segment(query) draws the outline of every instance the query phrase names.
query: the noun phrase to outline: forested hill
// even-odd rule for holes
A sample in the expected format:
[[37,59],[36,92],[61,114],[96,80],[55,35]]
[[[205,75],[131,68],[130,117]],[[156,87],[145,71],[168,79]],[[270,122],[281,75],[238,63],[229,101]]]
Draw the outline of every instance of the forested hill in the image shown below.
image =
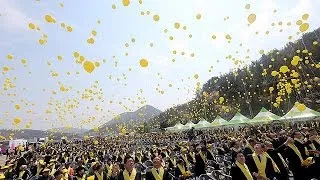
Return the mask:
[[251,119],[264,107],[274,113],[281,116],[287,113],[294,105],[297,101],[314,110],[320,111],[320,47],[318,43],[320,40],[320,27],[318,29],[312,32],[304,34],[301,39],[294,42],[290,42],[281,49],[275,49],[268,52],[259,52],[262,54],[261,58],[244,67],[229,72],[218,77],[213,77],[207,81],[197,93],[195,98],[190,102],[173,107],[165,111],[153,119],[154,122],[160,122],[161,127],[165,127],[172,126],[180,121],[184,124],[190,120],[196,123],[202,118],[206,118],[209,122],[219,115],[228,120],[230,119],[238,112]]

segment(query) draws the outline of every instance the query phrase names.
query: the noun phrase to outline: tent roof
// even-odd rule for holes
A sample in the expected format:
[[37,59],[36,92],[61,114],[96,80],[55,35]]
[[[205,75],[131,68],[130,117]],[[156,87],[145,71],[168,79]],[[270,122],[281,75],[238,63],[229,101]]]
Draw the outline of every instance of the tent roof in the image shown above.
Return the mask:
[[203,119],[196,124],[195,125],[194,127],[197,128],[203,128],[210,127],[213,125],[204,119]]
[[307,118],[315,117],[320,116],[320,113],[311,109],[307,107],[306,108],[305,110],[301,112],[301,111],[298,110],[296,106],[294,106],[289,112],[280,118],[280,120],[290,119]]
[[249,120],[249,123],[254,122],[252,123],[259,122],[267,122],[280,119],[280,117],[274,114],[263,107],[259,113],[251,120]]
[[228,122],[231,124],[239,124],[248,122],[250,120],[248,118],[244,116],[240,113],[239,112]]
[[213,126],[217,126],[228,125],[228,121],[226,121],[226,120],[222,118],[218,115],[212,123]]

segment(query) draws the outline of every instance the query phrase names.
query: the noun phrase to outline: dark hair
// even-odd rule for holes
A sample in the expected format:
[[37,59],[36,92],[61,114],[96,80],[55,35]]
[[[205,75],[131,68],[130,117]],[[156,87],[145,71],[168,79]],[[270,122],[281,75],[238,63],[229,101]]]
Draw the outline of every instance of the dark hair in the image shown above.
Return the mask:
[[292,132],[291,137],[294,138],[295,134],[301,132],[296,130]]
[[77,173],[81,171],[82,170],[84,170],[84,167],[82,166],[80,166],[76,168],[76,171]]
[[128,155],[129,156],[125,156],[124,161],[124,165],[130,158],[133,159],[132,157]]
[[56,177],[62,174],[61,170],[57,170],[54,174],[54,177]]
[[256,141],[253,139],[249,138],[248,141],[250,143],[254,143]]

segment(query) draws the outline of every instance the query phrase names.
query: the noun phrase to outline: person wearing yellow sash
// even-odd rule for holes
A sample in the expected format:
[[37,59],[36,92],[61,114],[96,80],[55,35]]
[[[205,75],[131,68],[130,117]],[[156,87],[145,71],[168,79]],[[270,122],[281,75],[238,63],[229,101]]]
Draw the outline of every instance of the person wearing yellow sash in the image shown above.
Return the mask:
[[320,149],[320,137],[319,137],[317,132],[316,129],[313,128],[309,130],[309,137],[307,142],[306,143],[307,147],[311,152],[312,150],[313,156],[313,157],[318,158],[320,157],[319,155]]
[[[285,155],[287,158],[289,162],[289,168],[292,172],[294,177],[294,179],[300,179],[302,180],[307,179],[307,175],[308,167],[304,165],[304,161],[307,157],[305,151],[304,145],[294,139],[300,138],[301,137],[301,133],[298,131],[294,131],[296,132],[293,132],[292,136],[288,138],[285,144],[287,145],[286,152],[285,150]],[[299,150],[298,146],[299,146],[301,150]]]
[[189,151],[187,155],[187,158],[190,164],[193,165],[195,164],[195,156],[196,154],[194,146],[190,145],[189,146]]
[[108,180],[118,180],[118,177],[120,173],[120,166],[118,162],[117,162],[112,165],[112,169],[109,173],[108,171]]
[[118,177],[118,180],[142,180],[141,173],[135,169],[135,164],[133,158],[129,156],[125,156],[127,157],[124,157],[124,167],[125,169],[121,172],[120,173]]
[[273,179],[276,175],[271,159],[267,157],[265,153],[263,153],[263,149],[261,144],[259,143],[257,144],[255,144],[254,149],[255,150],[253,154],[252,154],[247,157],[247,161],[246,163],[250,171],[255,178],[262,178],[267,179],[265,178]]
[[196,155],[195,160],[196,158],[195,169],[195,174],[198,178],[201,174],[206,174],[205,168],[206,170],[207,156],[207,149],[204,145]]
[[215,155],[213,151],[213,147],[212,144],[208,144],[207,147],[207,154],[206,152],[207,156],[207,159],[210,160],[214,160]]
[[190,177],[191,175],[191,173],[185,165],[185,163],[181,157],[180,157],[177,162],[177,165],[175,169],[175,177],[180,177],[180,179],[186,179]]
[[[268,141],[265,142],[266,146],[266,151],[273,161],[277,166],[279,170],[279,171],[277,175],[277,179],[285,179],[285,180],[289,178],[288,171],[288,165],[284,157],[281,153],[280,150],[283,148],[274,149],[272,143]],[[284,145],[283,147],[285,147]]]
[[142,164],[143,163],[143,159],[142,154],[139,150],[138,152],[137,150],[135,158],[135,163],[141,163]]
[[190,167],[191,164],[190,163],[188,159],[187,152],[188,154],[188,150],[186,148],[182,147],[180,151],[181,151],[181,156],[185,162],[186,166],[189,167]]
[[94,162],[92,163],[91,172],[90,171],[89,176],[94,176],[94,180],[106,180],[107,178],[107,174],[104,172],[102,167],[100,163],[98,162]]
[[239,152],[236,156],[236,160],[235,162],[231,168],[231,174],[232,180],[253,180],[253,177],[248,167],[245,162],[246,161],[245,156],[242,152]]
[[65,180],[71,180],[72,179],[71,176],[68,175],[68,170],[64,168],[63,170],[62,168],[62,179]]
[[250,138],[247,140],[246,141],[246,145],[243,151],[244,155],[247,156],[253,153],[254,152],[254,148],[253,148],[255,144],[255,140]]
[[177,163],[177,161],[176,157],[175,152],[171,152],[168,158],[167,157],[168,168],[170,169],[174,169],[176,167]]
[[149,171],[146,172],[146,179],[151,180],[168,180],[170,179],[168,171],[162,167],[162,159],[158,156],[159,157],[154,157],[153,162],[153,168]]
[[43,171],[45,167],[45,162],[43,160],[39,160],[37,166],[36,175],[39,176],[37,175],[42,175]]
[[19,169],[17,176],[18,174],[18,179],[25,180],[29,178],[30,177],[30,173],[27,169],[27,165],[23,165],[20,167],[20,171]]

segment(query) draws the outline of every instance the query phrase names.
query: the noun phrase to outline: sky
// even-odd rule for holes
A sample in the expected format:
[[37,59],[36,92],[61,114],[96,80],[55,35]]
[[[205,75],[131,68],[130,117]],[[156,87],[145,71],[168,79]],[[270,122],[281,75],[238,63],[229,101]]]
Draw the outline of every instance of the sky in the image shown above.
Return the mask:
[[[103,1],[99,0],[82,1],[70,0],[65,1],[33,0],[29,1],[13,0],[0,0],[0,72],[0,128],[27,129],[47,129],[58,127],[92,128],[100,125],[113,118],[119,113],[136,110],[145,105],[151,105],[163,111],[175,105],[190,101],[194,97],[197,86],[201,86],[209,79],[256,60],[261,56],[260,50],[268,51],[275,48],[282,48],[286,43],[298,39],[302,35],[296,22],[306,13],[310,16],[302,22],[310,24],[306,33],[320,27],[319,11],[315,9],[320,6],[320,1],[306,0],[262,0],[258,1],[208,0],[130,0],[129,6],[124,6],[122,0]],[[84,68],[84,62],[77,63],[73,52],[80,54],[87,62],[100,62],[90,74]],[[45,19],[46,14],[54,18],[56,23],[48,23]],[[247,17],[253,13],[257,19],[250,24]],[[147,59],[148,67],[141,67],[140,59]],[[73,28],[71,32],[61,26],[61,22]],[[29,28],[30,23],[36,26],[39,30]],[[91,45],[87,40],[92,37],[95,42]],[[156,14],[160,17],[158,21],[153,20]],[[44,44],[39,43],[39,39],[46,40]],[[236,59],[225,58],[230,55]],[[95,37],[91,31],[96,31]],[[241,60],[239,64],[234,60]],[[63,57],[59,61],[58,56]]]

